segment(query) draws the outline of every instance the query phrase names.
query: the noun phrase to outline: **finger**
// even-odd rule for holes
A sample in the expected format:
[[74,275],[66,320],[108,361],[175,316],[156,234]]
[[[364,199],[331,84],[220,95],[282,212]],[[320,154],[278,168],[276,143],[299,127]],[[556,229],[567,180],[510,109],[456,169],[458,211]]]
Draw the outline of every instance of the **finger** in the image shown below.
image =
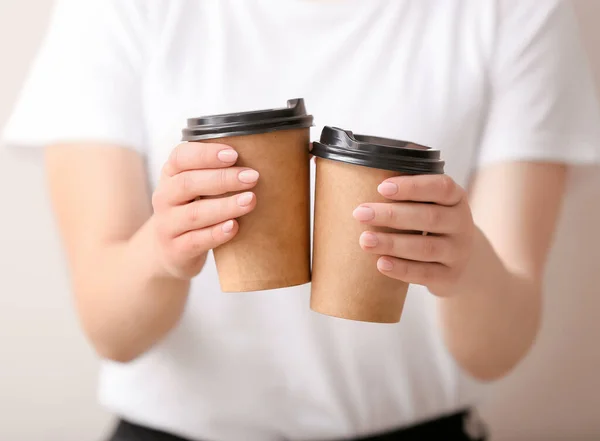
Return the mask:
[[223,144],[211,143],[186,142],[179,145],[173,149],[163,169],[163,173],[167,176],[173,176],[187,170],[212,169],[232,166],[238,160],[238,153],[231,147]]
[[449,267],[438,263],[433,263],[417,262],[386,256],[378,258],[377,265],[378,270],[383,274],[394,279],[400,280],[407,283],[428,286],[441,283],[452,278],[453,272]]
[[449,265],[455,262],[454,254],[452,246],[448,237],[440,236],[426,236],[410,234],[397,234],[383,233],[367,231],[361,234],[359,241],[362,249],[370,253],[395,257],[413,261],[430,262],[434,262]]
[[170,230],[170,236],[175,237],[190,231],[205,228],[225,221],[229,219],[237,218],[250,212],[256,207],[256,196],[251,192],[246,192],[222,198],[208,199],[203,199],[173,208],[167,220]]
[[164,200],[171,205],[185,204],[199,196],[212,196],[224,194],[230,192],[247,190],[255,186],[260,175],[257,171],[247,168],[232,167],[226,168],[184,171],[166,180],[162,191]]
[[386,227],[399,230],[425,231],[429,233],[442,234],[450,234],[460,232],[462,227],[461,214],[460,210],[455,207],[448,207],[434,204],[430,204],[410,202],[402,202],[400,203],[376,203],[364,204],[356,208],[353,213],[354,217],[361,222],[369,225]]
[[447,175],[419,175],[417,176],[402,176],[390,178],[382,182],[378,187],[378,192],[385,197],[390,199],[402,201],[429,202],[447,206],[452,206],[457,204],[463,199],[465,192],[454,180]]
[[176,261],[182,264],[205,253],[209,250],[217,247],[231,240],[237,233],[239,229],[239,225],[237,221],[233,220],[229,220],[207,228],[190,231],[175,238],[173,242],[173,251]]

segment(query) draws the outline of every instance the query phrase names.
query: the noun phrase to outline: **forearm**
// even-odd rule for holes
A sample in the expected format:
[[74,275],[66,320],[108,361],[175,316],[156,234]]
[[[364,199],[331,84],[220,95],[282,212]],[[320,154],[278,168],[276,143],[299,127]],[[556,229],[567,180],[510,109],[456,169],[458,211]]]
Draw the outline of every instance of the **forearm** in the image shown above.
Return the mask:
[[483,233],[477,229],[472,257],[464,274],[451,295],[438,299],[440,318],[447,346],[457,361],[463,368],[476,377],[485,380],[497,378],[505,374],[518,363],[527,352],[533,342],[539,326],[541,313],[541,299],[539,283],[524,275],[508,269]]
[[89,247],[89,252],[81,253],[81,258],[73,261],[72,274],[77,306],[84,330],[99,354],[103,357],[124,362],[132,360],[143,353],[164,336],[178,321],[184,309],[189,289],[189,282],[169,277],[161,268],[161,264],[158,260],[152,232],[152,217],[129,240],[107,243],[100,246]]
[[[247,191],[241,204],[237,194],[218,198],[213,196],[253,189],[259,177],[257,171],[234,166],[238,156],[235,150],[222,144],[184,143],[174,149],[164,166],[157,186],[150,195],[146,164],[142,155],[130,149],[116,145],[75,143],[49,146],[46,151],[46,165],[50,192],[58,224],[68,256],[79,315],[85,332],[101,356],[120,361],[129,361],[142,354],[163,337],[176,325],[184,310],[189,290],[189,281],[201,271],[208,251],[232,239],[237,233],[239,224],[236,219],[252,211],[256,205],[254,193]],[[211,198],[197,198],[204,195]]]

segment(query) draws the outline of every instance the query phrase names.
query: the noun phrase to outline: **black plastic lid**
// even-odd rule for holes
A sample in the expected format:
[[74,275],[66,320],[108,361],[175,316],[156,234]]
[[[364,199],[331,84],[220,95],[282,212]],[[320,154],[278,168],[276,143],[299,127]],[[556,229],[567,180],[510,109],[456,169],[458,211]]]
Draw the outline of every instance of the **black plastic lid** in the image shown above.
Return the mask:
[[440,158],[440,151],[424,146],[404,141],[364,135],[355,135],[350,131],[327,126],[322,130],[320,142],[314,142],[311,153],[318,157],[367,167],[390,170],[408,174],[444,174],[444,163]]
[[215,138],[256,134],[282,130],[305,128],[312,126],[313,120],[312,115],[307,115],[303,99],[293,99],[287,101],[287,107],[283,108],[244,112],[206,116],[188,119],[187,128],[183,129],[183,141],[196,141]]

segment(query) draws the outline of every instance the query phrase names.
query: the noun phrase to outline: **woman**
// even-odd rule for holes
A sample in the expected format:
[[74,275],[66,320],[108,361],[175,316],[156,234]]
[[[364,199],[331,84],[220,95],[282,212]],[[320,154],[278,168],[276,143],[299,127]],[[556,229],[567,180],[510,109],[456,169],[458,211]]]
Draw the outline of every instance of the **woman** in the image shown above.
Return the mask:
[[[112,440],[244,440],[429,439],[459,440],[482,439],[483,434],[470,409],[478,400],[486,382],[506,375],[527,353],[539,327],[542,275],[562,199],[567,164],[597,161],[600,140],[598,110],[571,9],[559,0],[484,1],[332,0],[184,0],[174,1],[60,0],[49,33],[5,134],[10,144],[45,146],[51,194],[70,263],[73,286],[82,328],[103,361],[99,399],[122,420]],[[360,237],[363,251],[379,255],[378,268],[384,275],[412,283],[401,324],[380,325],[339,320],[309,312],[309,286],[229,296],[220,293],[210,249],[232,239],[239,229],[236,220],[261,203],[251,191],[261,177],[253,170],[236,167],[236,150],[220,144],[178,144],[185,118],[207,114],[276,107],[293,97],[303,97],[319,125],[328,124],[362,133],[408,140],[442,149],[447,176],[391,178],[379,187],[390,203],[362,205],[353,214],[358,222],[436,233],[428,236],[385,234]],[[225,194],[244,190],[244,197],[198,198]]]

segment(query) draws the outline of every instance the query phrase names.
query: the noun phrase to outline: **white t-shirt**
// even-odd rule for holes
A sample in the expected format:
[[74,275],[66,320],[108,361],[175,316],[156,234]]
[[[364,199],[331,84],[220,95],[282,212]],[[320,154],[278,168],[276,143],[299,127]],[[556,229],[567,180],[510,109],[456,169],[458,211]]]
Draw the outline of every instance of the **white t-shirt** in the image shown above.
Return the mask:
[[[36,146],[67,140],[101,140],[134,149],[147,158],[149,178],[154,187],[160,168],[178,141],[187,117],[284,106],[287,99],[303,96],[316,124],[311,136],[315,139],[323,125],[333,125],[360,133],[408,140],[441,149],[448,174],[464,186],[475,166],[509,160],[541,160],[586,163],[599,160],[600,120],[592,84],[571,9],[558,0],[152,0],[60,0],[50,30],[4,135],[11,145]],[[244,294],[221,294],[214,265],[211,259],[193,282],[188,306],[178,326],[144,356],[129,364],[103,362],[99,394],[105,407],[130,420],[191,438],[252,441],[330,439],[368,434],[408,425],[468,407],[479,398],[483,387],[460,371],[444,345],[436,318],[436,299],[420,286],[411,287],[401,323],[389,325],[344,321],[309,311],[309,285],[282,290]]]

